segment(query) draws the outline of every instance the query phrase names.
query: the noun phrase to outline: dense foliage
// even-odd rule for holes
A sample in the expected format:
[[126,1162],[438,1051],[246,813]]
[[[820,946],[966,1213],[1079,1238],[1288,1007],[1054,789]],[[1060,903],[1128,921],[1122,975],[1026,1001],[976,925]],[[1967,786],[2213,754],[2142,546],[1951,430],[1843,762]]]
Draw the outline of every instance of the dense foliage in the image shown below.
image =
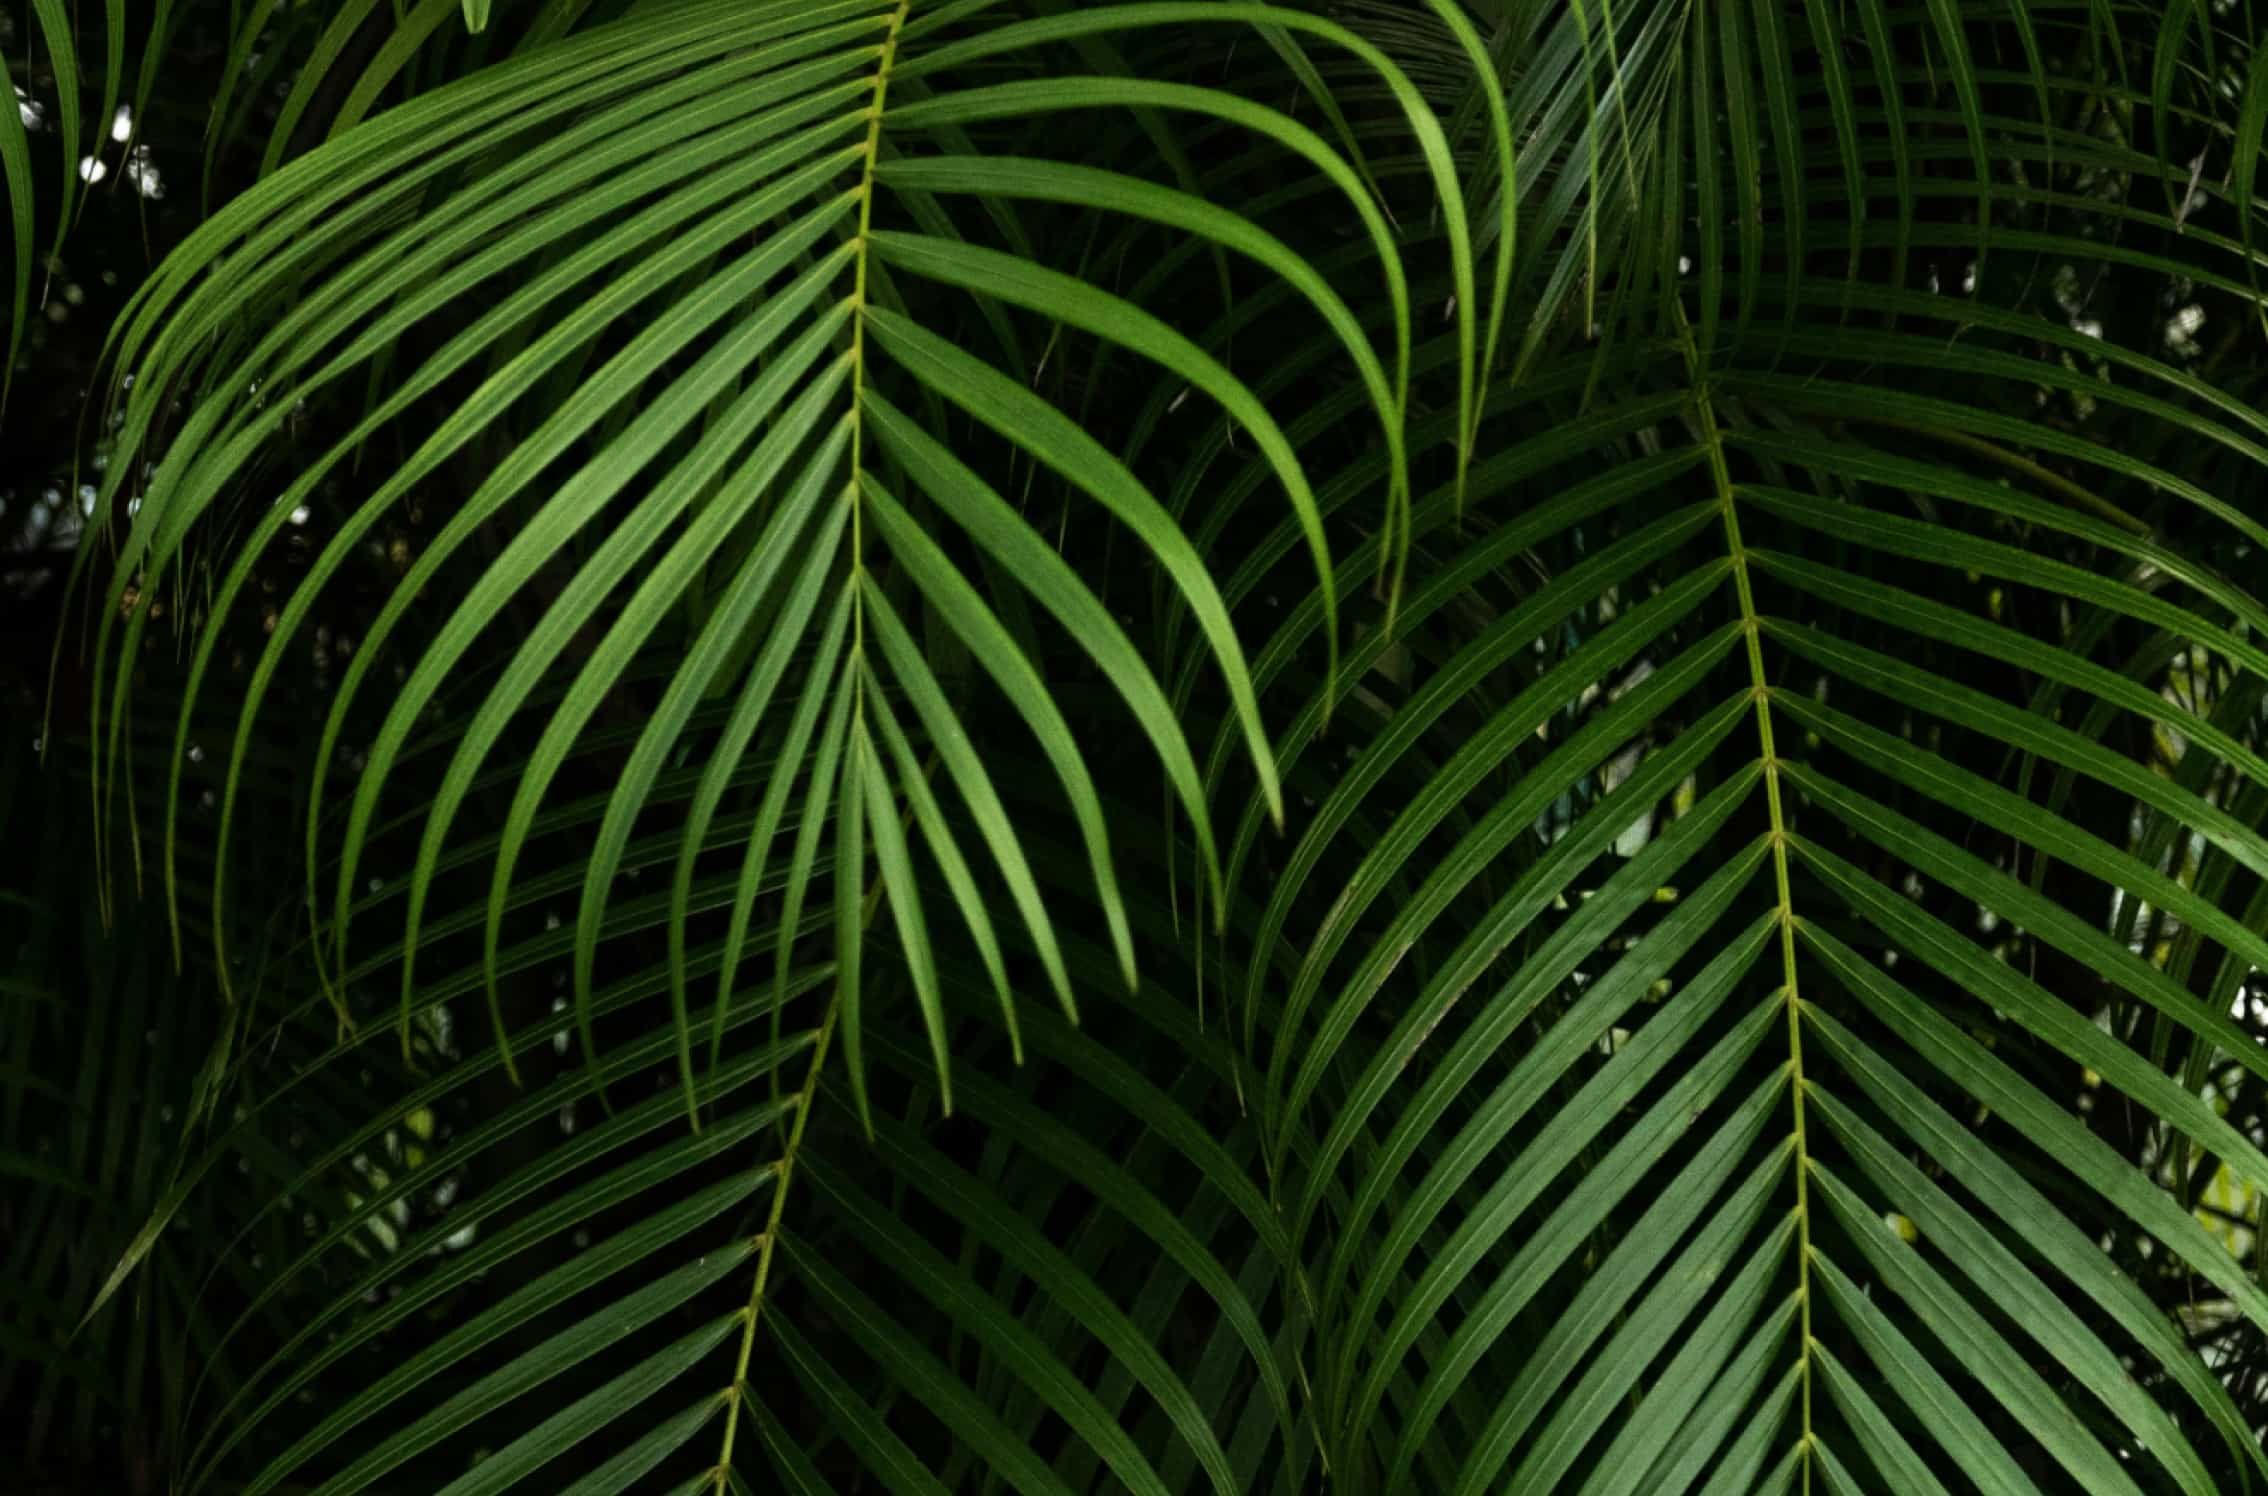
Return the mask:
[[1225,0],[355,0],[334,6],[37,0],[0,34],[20,107],[0,128],[11,228],[5,597],[14,650],[0,753],[0,1418],[27,1478],[67,1490],[1136,1492],[2239,1491],[2268,1480],[2268,426],[2259,160],[2268,74],[2243,0],[1354,0],[1298,7]]

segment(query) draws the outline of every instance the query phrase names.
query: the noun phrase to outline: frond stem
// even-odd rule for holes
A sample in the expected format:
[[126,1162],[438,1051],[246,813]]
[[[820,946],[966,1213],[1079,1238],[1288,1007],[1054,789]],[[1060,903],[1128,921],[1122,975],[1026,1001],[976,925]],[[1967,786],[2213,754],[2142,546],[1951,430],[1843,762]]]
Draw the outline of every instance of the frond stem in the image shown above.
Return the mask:
[[[852,644],[845,669],[859,670],[863,659],[863,614],[859,586],[863,556],[859,476],[862,471],[864,323],[870,253],[869,240],[881,125],[898,40],[912,0],[900,0],[892,12],[877,61],[873,97],[862,156],[852,304],[850,478],[844,498],[851,507]],[[842,1005],[842,985],[839,975],[820,1024],[807,1076],[793,1101],[794,1114],[775,1174],[766,1223],[762,1233],[732,1381],[727,1391],[726,1422],[712,1487],[717,1496],[724,1496],[730,1478],[740,1412],[745,1403],[748,1373],[792,1177]],[[860,934],[878,910],[884,886],[878,877],[862,900]],[[854,693],[853,711],[862,713],[863,694]]]
[[1736,496],[1706,379],[1696,367],[1695,409],[1721,508],[1721,516],[1743,628],[1760,753],[1763,764],[1782,959],[1795,1164],[1801,1413],[1800,1456],[1806,1494],[1811,1488],[1813,1427],[1812,1410],[1812,1300],[1809,1270],[1812,1253],[1808,1192],[1808,1157],[1801,1010],[1787,844],[1787,830],[1768,685],[1760,643],[1760,624],[1737,509]]
[[[864,313],[867,304],[871,224],[882,120],[886,109],[888,86],[900,33],[910,9],[911,0],[900,0],[892,12],[879,53],[865,141],[862,154],[852,301],[855,313],[851,328],[851,386],[850,485],[846,500],[851,503],[851,564],[855,588],[863,557],[861,513],[858,499],[863,460]],[[860,659],[863,640],[863,609],[854,592],[852,660]],[[863,698],[853,704],[854,712],[862,708]]]
[[[726,1423],[719,1461],[713,1475],[715,1492],[723,1496],[729,1476],[740,1410],[744,1403],[749,1365],[784,1213],[786,1199],[841,1008],[841,984],[838,980],[818,1027],[812,1058],[802,1087],[795,1093],[788,1137],[774,1168],[774,1182],[765,1226],[758,1238],[758,1255],[732,1382],[727,1391]],[[860,912],[861,934],[878,912],[885,887],[878,877],[864,895]]]
[[727,1393],[726,1422],[719,1459],[713,1474],[713,1491],[723,1496],[732,1466],[737,1427],[761,1309],[771,1270],[789,1186],[840,1009],[839,985],[822,1019],[804,1085],[796,1095],[789,1137],[774,1171],[771,1201],[760,1241],[749,1301],[743,1313],[743,1326],[733,1379]]

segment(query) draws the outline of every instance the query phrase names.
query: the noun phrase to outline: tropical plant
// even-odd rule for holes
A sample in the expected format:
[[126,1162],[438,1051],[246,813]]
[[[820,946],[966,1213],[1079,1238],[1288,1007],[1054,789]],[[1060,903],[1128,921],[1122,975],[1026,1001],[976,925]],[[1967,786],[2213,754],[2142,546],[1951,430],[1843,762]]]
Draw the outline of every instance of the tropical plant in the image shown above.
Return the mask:
[[[2258,161],[2268,97],[2250,6],[2093,0],[1362,0],[1313,8],[1229,0],[462,0],[79,17],[34,0],[65,169],[58,202],[15,119],[1,120],[21,338],[41,241],[68,242],[83,149],[185,28],[220,27],[202,215],[110,325],[90,498],[46,735],[110,942],[17,899],[2,1168],[25,1181],[11,1383],[65,1443],[125,1416],[169,1490],[448,1491],[2232,1492],[2268,1477],[2268,517]],[[195,1042],[114,1046],[158,1012]]]

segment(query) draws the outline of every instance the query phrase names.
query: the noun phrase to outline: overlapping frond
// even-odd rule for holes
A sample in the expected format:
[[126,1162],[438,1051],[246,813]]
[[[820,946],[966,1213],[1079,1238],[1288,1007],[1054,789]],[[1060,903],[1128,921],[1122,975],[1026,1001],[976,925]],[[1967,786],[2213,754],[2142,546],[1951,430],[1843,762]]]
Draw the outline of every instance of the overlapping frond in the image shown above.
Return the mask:
[[[1610,1489],[1678,1489],[1709,1473],[1708,1441],[1784,1417],[1788,1441],[1896,1486],[1877,1439],[1918,1424],[1925,1467],[2031,1488],[2002,1449],[2019,1431],[2091,1489],[2131,1489],[2121,1463],[2149,1450],[2184,1490],[2220,1489],[2162,1406],[2137,1391],[2120,1358],[2143,1354],[2231,1449],[2254,1448],[2224,1391],[2096,1242],[2003,1156],[2010,1146],[2066,1169],[2243,1308],[2257,1293],[2243,1264],[2068,1113],[2073,1099],[1993,1058],[1991,1032],[2012,1023],[2125,1096],[2243,1180],[2259,1179],[2261,1148],[2142,1054],[2097,1026],[2086,1002],[2151,1011],[2177,1047],[2261,1067],[2258,1042],[2228,1016],[2234,987],[2192,991],[2110,920],[2044,896],[2027,879],[2080,877],[2148,905],[2252,971],[2263,954],[2257,927],[2142,851],[2163,815],[2250,868],[2260,832],[2215,803],[2259,778],[2257,721],[2233,734],[2079,650],[1937,600],[1964,587],[2049,608],[2110,608],[2257,676],[2256,601],[2190,564],[2174,598],[2118,579],[2157,547],[2115,526],[1960,473],[1858,447],[1717,426],[1715,409],[1683,409],[1685,448],[1652,460],[1660,517],[1585,526],[1583,556],[1407,682],[1281,872],[1259,933],[1288,940],[1281,1003],[1259,1029],[1291,1230],[1317,1259],[1321,1413],[1337,1466],[1391,1489],[1580,1488],[1586,1447]],[[1999,670],[2156,726],[2216,760],[2204,793],[2158,777],[2032,703],[1978,688]],[[2106,838],[2011,779],[2015,767],[2132,806],[2137,828]],[[2010,511],[2096,548],[2088,566],[1985,538]],[[2086,998],[1976,939],[2001,923],[2023,930],[2029,962],[2091,976]],[[1976,525],[1899,517],[1910,497],[1990,506]],[[1769,482],[1766,451],[1828,481],[1800,497]],[[1682,1472],[1646,1475],[1602,1454],[1642,1440]],[[1472,720],[1454,755],[1424,757],[1432,724]],[[1832,634],[1796,618],[1819,599],[1848,612]],[[1981,1115],[2010,1130],[1998,1149],[1971,1131]],[[1394,887],[1420,848],[1434,848],[1410,890]],[[1796,557],[1824,543],[1842,549],[1838,566]],[[2043,1355],[2076,1385],[2042,1381]]]
[[[1317,763],[1308,695],[1280,760],[1317,803],[1280,853],[1237,839],[1267,888],[1240,994],[1274,1185],[1317,1295],[1316,1415],[1338,1480],[1371,1490],[1995,1489],[2234,1490],[2263,1472],[2257,1442],[2226,1386],[2127,1267],[2166,1252],[2247,1320],[2261,1309],[2249,1268],[2180,1203],[2221,1169],[2247,1199],[2268,1160],[2201,1078],[2267,1067],[2245,1003],[2259,969],[2262,617],[2256,587],[2212,558],[2259,556],[2261,513],[2246,489],[2196,481],[2201,449],[2256,473],[2256,415],[2156,349],[2121,347],[2047,292],[2098,265],[2171,266],[2148,240],[2185,235],[2180,273],[2249,302],[2241,238],[2066,183],[2163,177],[2164,162],[2082,127],[2111,91],[1988,122],[1978,70],[1950,62],[1944,148],[1880,121],[1917,116],[1901,82],[1861,100],[1836,65],[1792,70],[1827,106],[1808,105],[1755,49],[1795,45],[1768,25],[1628,7],[1690,60],[1614,130],[1669,145],[1681,110],[1730,146],[1632,158],[1696,175],[1685,223],[1596,276],[1638,313],[1620,350],[1533,363],[1517,396],[1492,395],[1465,525],[1420,497],[1404,633],[1349,654],[1348,747]],[[2085,1120],[2112,1097],[2152,1119],[2157,1179],[2119,1155]],[[1313,691],[1290,673],[1309,615],[1257,652],[1262,690]],[[1909,256],[1966,254],[1967,282],[1907,290]],[[1571,285],[1588,248],[1563,233],[1529,240]],[[1964,221],[1929,223],[1934,195],[1976,204]],[[2092,430],[2041,417],[2076,400]]]
[[[1368,509],[1395,554],[1408,524],[1412,309],[1401,244],[1345,145],[1242,93],[1112,67],[1114,41],[1258,27],[1284,59],[1329,46],[1372,70],[1451,228],[1453,460],[1466,465],[1490,299],[1441,128],[1396,65],[1357,35],[1315,15],[1254,5],[1138,4],[1015,20],[980,6],[695,2],[534,48],[343,132],[217,213],[141,290],[114,343],[131,383],[100,514],[126,517],[95,618],[101,818],[133,812],[134,673],[169,618],[189,614],[175,762],[198,746],[201,702],[226,700],[211,882],[216,967],[239,1003],[265,1002],[230,947],[233,849],[281,830],[248,817],[253,745],[303,719],[313,746],[306,812],[288,833],[305,874],[306,933],[290,960],[336,1012],[341,1049],[292,1079],[301,1093],[367,1043],[386,982],[405,1062],[441,1068],[405,1109],[349,1129],[286,1197],[302,1195],[406,1124],[520,1081],[550,1036],[572,1028],[582,1059],[340,1214],[237,1317],[240,1328],[289,1293],[340,1294],[215,1408],[195,1479],[238,1463],[308,1388],[493,1266],[529,1281],[260,1455],[254,1490],[315,1469],[346,1491],[422,1466],[468,1427],[520,1428],[450,1489],[504,1490],[616,1417],[650,1418],[702,1366],[707,1399],[603,1464],[595,1490],[632,1487],[711,1421],[713,1476],[782,1463],[752,1355],[785,1365],[858,1458],[903,1480],[924,1463],[833,1359],[838,1328],[950,1424],[957,1445],[1004,1459],[1044,1409],[1120,1479],[1175,1490],[1091,1395],[1065,1403],[1086,1335],[1124,1366],[1215,1490],[1238,1491],[1291,1440],[1291,1383],[1251,1293],[1170,1205],[1051,1135],[1016,1092],[962,1078],[966,986],[988,987],[1010,1058],[1045,1033],[1077,1074],[1105,1063],[1093,1042],[1028,1012],[1011,958],[1076,1017],[1073,939],[1099,938],[1121,986],[1137,980],[1137,946],[1088,711],[1076,732],[1045,670],[1090,669],[1153,756],[1204,873],[1191,909],[1214,922],[1226,906],[1208,793],[1152,654],[1000,480],[992,452],[1131,542],[1185,614],[1221,691],[1258,804],[1282,819],[1272,746],[1213,570],[1149,479],[1035,384],[1053,340],[1107,347],[1144,384],[1196,393],[1258,454],[1316,582],[1328,675],[1338,609],[1330,547],[1303,459],[1271,403],[1175,318],[1057,267],[1024,226],[1029,203],[1212,244],[1291,292],[1357,390],[1389,475]],[[805,1160],[846,1125],[881,1147],[926,1148],[886,1098],[920,1086],[1077,1182],[1219,1308],[1221,1333],[1270,1410],[1273,1444],[1215,1422],[1154,1345],[1177,1289],[1121,1306],[1025,1232],[1022,1171],[935,1202],[1058,1303],[1024,1330],[1001,1320],[1003,1284],[954,1325],[1030,1384],[1012,1398],[946,1394],[948,1370],[895,1354],[913,1332],[828,1268],[786,1200],[808,1190],[815,1221],[873,1227],[839,1137],[827,1171]],[[1363,230],[1360,264],[1321,270],[1256,221],[1198,192],[1166,120],[1220,122],[1322,181]],[[494,1170],[491,1188],[362,1272],[366,1236],[427,1180],[455,1189]],[[1034,123],[1102,110],[1155,175],[1046,156]],[[514,1424],[523,1399],[619,1344],[642,1360],[541,1420]],[[1080,851],[1093,903],[1063,927],[1064,873],[1034,873],[1033,835],[1061,830]],[[290,671],[346,596],[372,599],[309,693]],[[154,865],[176,903],[187,804],[177,777],[164,791]],[[852,1230],[880,1268],[934,1282],[933,1243]],[[437,1052],[431,1025],[475,996],[487,1008],[493,1046]],[[592,1102],[612,1110],[591,1134],[533,1152],[527,1130]],[[784,1277],[827,1305],[828,1349],[770,1300]],[[1255,1220],[1267,1220],[1244,1165],[1207,1143],[1198,1155]],[[967,725],[976,708],[1026,730],[1015,756]],[[294,449],[307,411],[347,412],[335,441]],[[1143,1126],[1168,1127],[1174,1103],[1146,1090],[1125,1097]],[[177,1198],[244,1144],[241,1127],[214,1140]],[[636,1223],[555,1263],[560,1232]],[[470,496],[443,509],[422,494],[464,473]],[[582,1185],[602,1136],[628,1156]],[[669,1105],[693,1126],[673,1142],[651,1135]],[[540,1182],[557,1197],[503,1232]],[[420,1273],[467,1226],[482,1240]],[[529,976],[560,961],[557,1001]],[[165,1211],[110,1280],[134,1271]],[[1349,308],[1359,284],[1385,325]]]
[[[894,306],[900,284],[967,291],[995,319],[1026,311],[1145,356],[1213,398],[1260,443],[1319,564],[1328,557],[1305,475],[1272,416],[1224,366],[1132,303],[957,233],[941,199],[1044,197],[1206,235],[1288,277],[1339,335],[1390,446],[1398,446],[1407,352],[1383,363],[1335,291],[1263,230],[1188,193],[1089,167],[997,156],[884,157],[985,121],[1102,104],[1199,111],[1252,128],[1326,170],[1367,220],[1407,347],[1399,259],[1370,200],[1336,150],[1288,118],[1220,91],[1113,78],[1010,80],[893,102],[887,88],[1072,36],[1201,20],[1270,21],[1268,14],[1154,6],[1015,24],[898,57],[950,11],[910,22],[902,6],[691,7],[545,51],[399,109],[312,162],[288,167],[217,219],[143,291],[118,347],[139,384],[125,406],[125,454],[163,449],[119,556],[102,657],[135,659],[152,600],[184,579],[185,547],[295,414],[352,375],[402,364],[366,417],[265,504],[205,612],[192,663],[192,694],[205,689],[262,559],[369,443],[448,399],[449,416],[329,536],[279,613],[245,679],[235,753],[252,741],[277,663],[376,527],[471,442],[510,443],[469,502],[435,527],[341,669],[315,760],[319,800],[372,670],[397,656],[408,662],[365,750],[328,886],[308,889],[327,946],[346,953],[365,846],[400,750],[473,647],[547,567],[574,566],[482,701],[432,796],[409,900],[405,949],[415,957],[428,882],[473,779],[548,674],[572,678],[527,762],[489,890],[491,949],[530,823],[564,754],[674,609],[695,605],[683,665],[629,760],[580,904],[576,993],[582,1002],[619,848],[694,704],[716,688],[742,692],[711,774],[721,780],[765,717],[800,640],[848,607],[849,636],[805,675],[809,748],[821,764],[815,809],[842,787],[894,784],[904,769],[865,722],[874,689],[904,689],[927,737],[955,735],[887,594],[933,610],[1049,746],[1132,965],[1093,791],[1036,674],[928,526],[939,519],[1022,582],[1114,684],[1160,753],[1202,844],[1208,820],[1187,751],[1147,667],[1088,588],[925,423],[951,408],[1073,484],[1134,533],[1185,599],[1231,689],[1264,794],[1275,798],[1268,748],[1214,584],[1166,512],[1128,468],[1030,390]],[[1046,920],[980,763],[941,747],[948,779],[985,822],[987,847],[1047,944]],[[413,632],[412,601],[500,525],[512,533],[440,627]],[[399,347],[440,308],[519,278],[485,315],[414,363]],[[888,836],[874,843],[909,950],[921,946],[920,914]],[[518,435],[519,404],[564,378],[576,394]],[[1280,20],[1356,48],[1392,81],[1391,63],[1327,24],[1289,13]],[[115,668],[102,728],[114,742],[127,717],[126,671]],[[272,326],[242,313],[288,287],[298,299]],[[163,429],[170,399],[193,388],[203,395],[178,433]],[[936,408],[916,419],[884,391],[905,380]],[[481,162],[497,162],[427,207],[416,196]],[[759,878],[769,838],[755,835],[746,877]],[[309,819],[309,868],[332,851]],[[1437,154],[1432,177],[1453,203],[1457,187]],[[235,776],[221,807],[224,842],[233,830]],[[1467,309],[1462,358],[1470,385],[1474,314]],[[714,797],[690,821],[688,849],[703,835]],[[592,520],[627,502],[620,524],[596,532]],[[932,981],[919,983],[939,1049]],[[513,154],[500,130],[543,142]],[[919,231],[884,227],[902,206]]]

